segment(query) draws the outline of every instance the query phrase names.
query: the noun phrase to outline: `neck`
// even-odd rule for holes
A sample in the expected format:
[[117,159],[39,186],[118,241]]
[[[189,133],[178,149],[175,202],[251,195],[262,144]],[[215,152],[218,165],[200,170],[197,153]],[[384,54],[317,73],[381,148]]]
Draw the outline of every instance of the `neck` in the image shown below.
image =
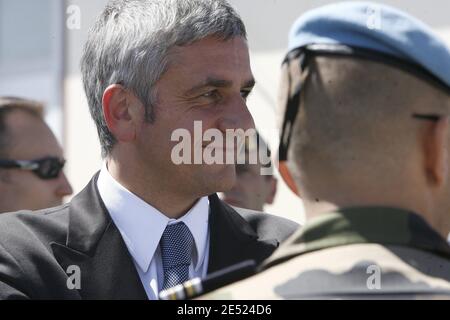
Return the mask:
[[[153,179],[147,176],[145,177],[141,174],[134,172],[128,167],[111,158],[107,160],[107,168],[112,177],[128,190],[159,211],[169,218],[174,219],[179,219],[185,214],[194,206],[198,199],[198,198],[179,194],[173,191],[159,179]],[[158,181],[157,184],[150,182],[152,181]]]
[[309,221],[324,214],[344,208],[359,207],[372,207],[376,206],[383,207],[389,207],[402,209],[416,213],[420,216],[437,232],[444,238],[448,237],[449,226],[446,218],[445,222],[440,219],[441,215],[439,215],[433,207],[426,204],[426,200],[421,202],[417,196],[414,201],[412,196],[409,201],[398,201],[402,199],[400,198],[393,200],[388,197],[384,198],[377,198],[373,197],[367,198],[358,198],[346,199],[346,201],[329,201],[319,200],[321,201],[304,200],[306,220]]
[[304,193],[305,213],[307,219],[341,208],[360,207],[371,207],[376,206],[398,208],[413,212],[420,216],[437,232],[446,237],[450,227],[450,223],[446,223],[450,206],[448,194],[444,191],[440,193],[439,188],[431,187],[425,176],[418,171],[413,164],[411,168],[400,168],[396,172],[385,170],[383,174],[377,176],[365,170],[345,174],[341,172],[337,175],[329,174],[325,176],[321,174],[309,179],[310,183],[304,185],[301,189],[310,191]]
[[337,193],[336,190],[330,190],[330,194],[322,193],[322,197],[318,195],[304,200],[306,217],[310,219],[328,212],[337,210],[341,208],[362,207],[372,207],[376,206],[397,208],[407,210],[415,213],[423,217],[431,226],[435,227],[434,222],[430,213],[430,209],[427,205],[423,195],[415,195],[407,193],[405,190],[397,189],[399,192],[388,192],[380,190],[375,190],[373,187],[365,188],[361,185],[357,188],[352,188],[349,190],[341,187]]

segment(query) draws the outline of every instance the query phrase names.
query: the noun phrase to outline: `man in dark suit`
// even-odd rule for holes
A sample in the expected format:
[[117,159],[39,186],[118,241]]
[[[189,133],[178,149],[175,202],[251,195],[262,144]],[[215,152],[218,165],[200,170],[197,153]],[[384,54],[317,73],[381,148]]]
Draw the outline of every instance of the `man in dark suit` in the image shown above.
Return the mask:
[[[199,277],[247,259],[260,262],[272,253],[278,245],[296,229],[296,225],[284,219],[260,213],[231,208],[219,200],[215,192],[231,188],[235,181],[235,164],[222,160],[237,151],[228,144],[212,148],[211,136],[252,128],[253,121],[246,107],[246,99],[254,84],[249,61],[245,27],[233,9],[223,0],[191,0],[187,1],[161,0],[136,1],[110,1],[90,32],[81,62],[84,85],[91,113],[97,127],[105,161],[102,169],[68,205],[36,212],[6,213],[0,219],[0,298],[127,299],[156,299],[160,290],[174,286],[192,277]],[[183,147],[183,157],[175,152],[181,143]],[[176,144],[174,136],[185,137],[189,137]],[[199,162],[198,153],[205,158]]]

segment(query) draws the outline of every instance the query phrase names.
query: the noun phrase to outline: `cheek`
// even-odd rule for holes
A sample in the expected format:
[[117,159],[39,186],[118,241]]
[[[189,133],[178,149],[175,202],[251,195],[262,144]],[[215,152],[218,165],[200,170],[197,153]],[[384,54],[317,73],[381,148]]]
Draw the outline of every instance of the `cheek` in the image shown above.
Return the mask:
[[193,139],[194,135],[201,136],[209,129],[215,129],[220,127],[221,112],[219,107],[209,106],[203,107],[192,107],[186,112],[178,111],[177,113],[173,112],[161,113],[161,117],[156,119],[156,122],[161,121],[160,129],[164,131],[169,138],[174,131],[178,129],[184,129],[188,131]]
[[167,150],[171,147],[172,142],[170,141],[171,135],[172,130],[167,123],[159,122],[157,118],[154,124],[148,124],[145,129],[139,132],[137,150],[145,159],[143,160],[156,159],[162,157],[167,154]]
[[38,178],[34,179],[30,179],[28,185],[24,186],[24,190],[26,189],[28,194],[31,194],[34,198],[41,197],[47,199],[54,196],[55,186],[52,180],[42,180]]
[[198,130],[200,123],[202,129],[202,133],[207,130],[213,128],[218,128],[219,126],[220,120],[222,116],[221,108],[218,106],[204,106],[206,107],[201,107],[193,109],[190,113],[184,115],[183,119],[178,123],[183,127],[190,131],[194,131],[194,121],[196,124],[195,128]]
[[249,175],[245,175],[240,178],[238,182],[242,191],[246,193],[253,193],[255,190],[256,185],[254,179]]
[[46,181],[33,176],[29,172],[29,176],[25,175],[21,175],[20,177],[16,177],[10,187],[14,197],[18,203],[29,204],[42,203],[46,203],[49,199],[54,197],[54,186],[50,183]]
[[[34,173],[26,171],[14,171],[16,172],[11,172],[10,179],[11,177],[10,185],[15,188],[18,189],[28,190],[34,188],[40,184],[40,179],[35,176]],[[37,193],[40,190],[36,190]]]

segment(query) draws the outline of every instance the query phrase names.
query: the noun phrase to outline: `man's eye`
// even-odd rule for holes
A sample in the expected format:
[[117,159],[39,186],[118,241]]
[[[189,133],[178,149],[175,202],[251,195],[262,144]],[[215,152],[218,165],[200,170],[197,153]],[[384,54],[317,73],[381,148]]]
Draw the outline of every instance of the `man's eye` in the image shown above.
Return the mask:
[[250,94],[251,92],[251,90],[247,89],[245,90],[241,90],[241,96],[246,100]]
[[200,97],[214,99],[218,99],[220,96],[217,90],[213,90],[202,94]]

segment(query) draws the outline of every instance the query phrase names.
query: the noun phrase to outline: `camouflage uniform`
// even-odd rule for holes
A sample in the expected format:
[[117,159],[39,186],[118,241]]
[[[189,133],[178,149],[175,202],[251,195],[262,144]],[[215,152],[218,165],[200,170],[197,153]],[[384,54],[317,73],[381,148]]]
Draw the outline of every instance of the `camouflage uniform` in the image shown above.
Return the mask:
[[450,247],[446,240],[439,235],[419,215],[403,210],[384,207],[360,207],[340,210],[312,220],[282,245],[264,264],[260,273],[255,276],[215,291],[202,297],[204,299],[325,299],[330,298],[355,299],[429,298],[450,299]]

